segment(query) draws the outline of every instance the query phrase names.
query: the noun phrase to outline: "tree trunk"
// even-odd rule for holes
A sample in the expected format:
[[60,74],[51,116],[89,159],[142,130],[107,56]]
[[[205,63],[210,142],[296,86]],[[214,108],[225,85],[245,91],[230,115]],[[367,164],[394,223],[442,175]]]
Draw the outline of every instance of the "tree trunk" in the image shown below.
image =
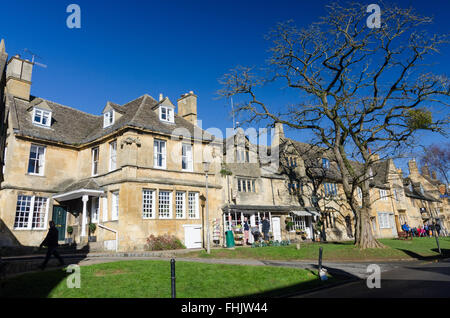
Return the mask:
[[372,248],[383,248],[384,246],[375,238],[372,230],[372,226],[370,218],[370,209],[364,208],[358,208],[358,214],[356,218],[355,237],[355,245],[361,249]]

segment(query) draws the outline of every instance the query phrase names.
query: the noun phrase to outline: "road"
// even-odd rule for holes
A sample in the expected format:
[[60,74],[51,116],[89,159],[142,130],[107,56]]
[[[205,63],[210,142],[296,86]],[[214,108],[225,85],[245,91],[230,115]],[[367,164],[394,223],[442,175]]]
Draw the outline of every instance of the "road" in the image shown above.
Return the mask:
[[380,288],[368,288],[365,278],[357,281],[331,288],[321,290],[297,296],[299,298],[443,298],[450,298],[450,258],[439,262],[417,263],[405,264],[401,267],[397,267],[391,270],[387,271],[381,273],[381,281]]

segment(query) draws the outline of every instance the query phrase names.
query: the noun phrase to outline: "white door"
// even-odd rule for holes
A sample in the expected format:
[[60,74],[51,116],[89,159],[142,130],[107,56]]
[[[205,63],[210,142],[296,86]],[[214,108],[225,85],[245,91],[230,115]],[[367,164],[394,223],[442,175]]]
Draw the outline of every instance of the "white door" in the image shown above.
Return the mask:
[[392,214],[390,214],[390,219],[392,230],[392,234],[395,238],[396,237],[398,236],[395,222],[394,215]]
[[201,226],[196,225],[190,226],[192,225],[186,225],[184,226],[185,230],[185,244],[186,248],[201,248],[202,246],[202,235]]
[[278,217],[273,217],[272,220],[272,230],[274,238],[274,241],[278,241],[281,242],[281,233],[280,222],[280,218]]

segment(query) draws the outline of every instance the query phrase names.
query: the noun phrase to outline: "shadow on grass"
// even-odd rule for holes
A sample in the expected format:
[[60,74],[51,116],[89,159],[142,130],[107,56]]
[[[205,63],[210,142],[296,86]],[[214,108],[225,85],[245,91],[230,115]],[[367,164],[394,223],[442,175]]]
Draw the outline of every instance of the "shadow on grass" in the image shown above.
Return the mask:
[[[399,250],[408,255],[409,257],[417,259],[422,261],[437,260],[445,258],[450,257],[450,249],[441,249],[441,254],[429,256],[423,256],[410,250],[403,249],[397,248],[397,250]],[[438,248],[433,248],[435,249],[430,249],[434,252],[439,253]]]
[[[2,259],[0,263],[0,298],[43,298],[48,297],[49,293],[58,285],[65,280],[70,273],[65,272],[67,267],[56,267],[57,259],[52,255],[45,271],[41,271],[39,267],[44,260],[47,248],[41,250],[41,255],[34,254],[25,256],[11,256]],[[90,249],[88,244],[81,249],[77,250],[75,245],[68,248],[61,246],[58,250],[66,265],[77,264],[81,261],[86,258]],[[71,256],[66,254],[77,252]]]
[[281,288],[274,289],[259,293],[239,296],[237,297],[262,297],[277,298],[290,297],[302,294],[314,290],[334,286],[339,283],[343,283],[358,280],[358,277],[348,272],[344,271],[340,269],[324,266],[328,272],[333,277],[330,277],[325,281],[320,280],[318,273],[318,265],[310,265],[317,270],[313,270],[308,268],[304,268],[314,275],[317,279],[288,286]]
[[54,288],[67,278],[70,273],[66,273],[65,268],[60,268],[56,270],[50,270],[42,272],[27,273],[19,276],[13,277],[2,282],[0,293],[0,298],[46,298]]

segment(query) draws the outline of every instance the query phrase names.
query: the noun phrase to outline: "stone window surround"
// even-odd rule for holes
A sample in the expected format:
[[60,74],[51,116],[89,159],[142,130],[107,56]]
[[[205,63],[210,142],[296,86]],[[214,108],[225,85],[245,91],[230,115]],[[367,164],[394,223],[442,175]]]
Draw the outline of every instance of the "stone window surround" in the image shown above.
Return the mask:
[[[16,227],[16,221],[14,221],[14,225],[13,229],[18,231],[29,230],[47,230],[47,224],[49,207],[50,203],[49,199],[50,198],[31,195],[19,194],[17,198],[15,217],[16,219],[17,215],[17,210],[18,206],[17,205],[19,202],[19,197],[28,197],[30,198],[29,203],[30,201],[30,210],[28,216],[28,223],[26,227]],[[32,223],[34,218],[34,215],[36,211],[34,211],[36,198],[46,199],[45,205],[46,205],[44,213],[43,227],[32,227]]]
[[[32,123],[35,125],[43,127],[47,127],[47,128],[51,126],[52,112],[48,110],[37,108],[39,107],[34,107],[33,110],[33,114]],[[36,121],[36,118],[37,114],[40,118],[40,121]],[[46,123],[42,123],[44,122],[44,118],[46,119]]]

